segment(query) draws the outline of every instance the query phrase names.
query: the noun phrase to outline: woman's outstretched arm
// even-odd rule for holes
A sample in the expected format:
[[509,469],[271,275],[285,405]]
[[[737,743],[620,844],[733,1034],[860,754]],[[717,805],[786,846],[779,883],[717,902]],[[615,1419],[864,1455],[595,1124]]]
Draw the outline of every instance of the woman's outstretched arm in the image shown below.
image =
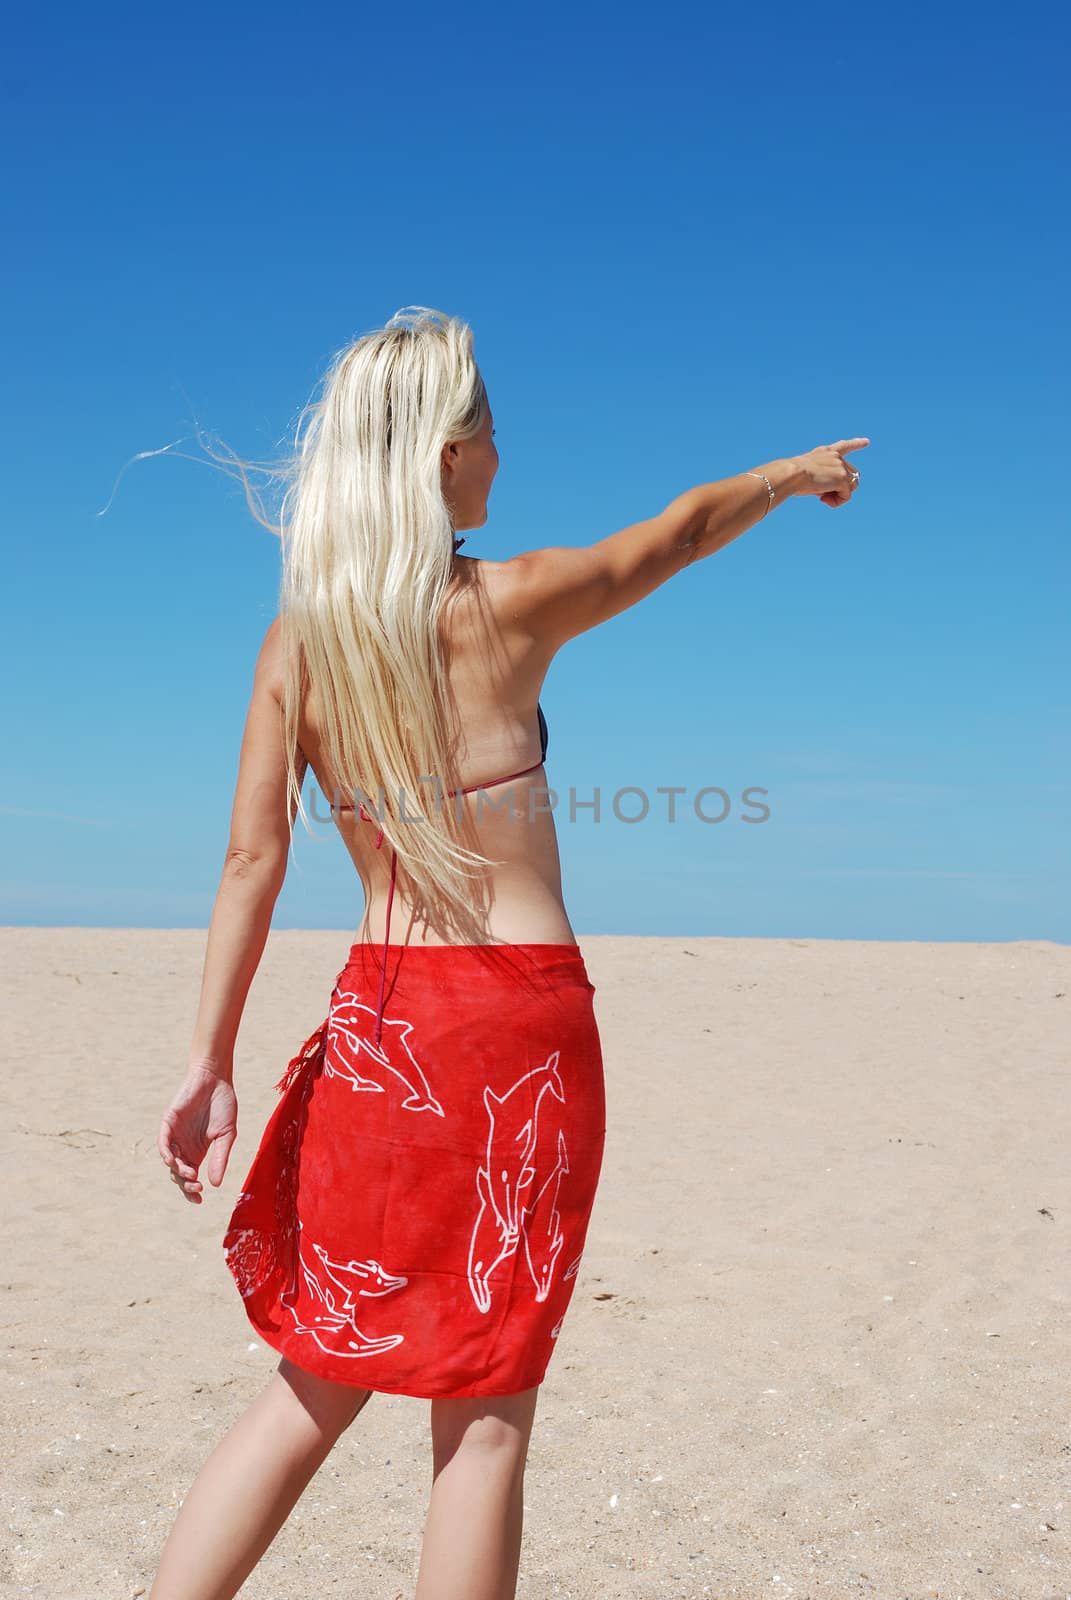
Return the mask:
[[[278,618],[268,630],[259,653],[239,757],[239,768],[224,864],[208,932],[199,1004],[187,1064],[205,1067],[229,1080],[233,1075],[233,1051],[248,992],[263,953],[275,905],[285,879],[294,806],[287,801],[281,694]],[[298,780],[302,779],[308,763],[298,758]]]
[[548,547],[527,551],[501,565],[510,590],[506,610],[512,625],[554,650],[568,640],[633,606],[687,566],[719,550],[762,519],[770,509],[797,495],[818,495],[826,505],[847,504],[854,486],[853,470],[843,455],[867,447],[869,439],[858,437],[819,447],[800,456],[775,459],[748,471],[687,490],[656,515],[586,546]]

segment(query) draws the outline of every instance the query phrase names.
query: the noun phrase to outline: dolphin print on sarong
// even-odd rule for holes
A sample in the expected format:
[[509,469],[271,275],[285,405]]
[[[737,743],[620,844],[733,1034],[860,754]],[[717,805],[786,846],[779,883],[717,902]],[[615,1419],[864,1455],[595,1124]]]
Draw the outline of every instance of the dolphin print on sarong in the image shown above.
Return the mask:
[[296,1282],[281,1296],[281,1303],[293,1316],[296,1332],[311,1334],[320,1348],[331,1355],[353,1357],[384,1352],[401,1343],[405,1335],[399,1334],[376,1336],[365,1333],[358,1324],[355,1296],[381,1297],[403,1288],[408,1282],[407,1276],[389,1273],[374,1259],[341,1261],[332,1259],[320,1244],[313,1242],[312,1248],[319,1263],[319,1274],[302,1251],[301,1229],[299,1225],[298,1258],[303,1281],[317,1308],[303,1320],[295,1307],[298,1291]]
[[[486,1084],[482,1096],[490,1122],[484,1161],[476,1170],[476,1186],[479,1205],[470,1242],[467,1278],[477,1309],[487,1313],[492,1303],[490,1280],[501,1263],[515,1253],[524,1231],[526,1254],[538,1299],[544,1299],[549,1289],[554,1262],[563,1243],[556,1203],[561,1175],[569,1170],[563,1134],[558,1132],[558,1162],[533,1199],[529,1193],[537,1169],[530,1164],[538,1145],[539,1121],[543,1104],[548,1095],[564,1105],[566,1095],[558,1069],[559,1052],[554,1050],[543,1065],[524,1074],[500,1096]],[[527,1236],[526,1222],[535,1217],[532,1239]]]
[[327,1029],[324,1074],[348,1081],[353,1091],[386,1092],[387,1085],[374,1076],[364,1076],[358,1069],[359,1060],[364,1059],[372,1070],[379,1069],[380,1075],[393,1074],[407,1091],[407,1098],[401,1102],[401,1109],[430,1112],[441,1117],[445,1115],[442,1105],[433,1095],[422,1068],[413,1054],[408,1041],[414,1025],[404,1020],[384,1017],[381,1042],[378,1046],[372,1041],[370,1024],[376,1014],[373,1008],[363,1003],[350,991],[335,991]]

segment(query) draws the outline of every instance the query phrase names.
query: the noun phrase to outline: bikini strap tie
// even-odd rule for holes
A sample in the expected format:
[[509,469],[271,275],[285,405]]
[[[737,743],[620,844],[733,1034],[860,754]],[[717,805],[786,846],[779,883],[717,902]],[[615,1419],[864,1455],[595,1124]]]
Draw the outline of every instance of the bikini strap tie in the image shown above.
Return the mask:
[[[386,968],[389,948],[391,912],[396,885],[397,851],[392,849],[392,856],[389,889],[386,910],[386,925],[382,951],[380,981],[374,1035],[374,1042],[377,1048],[381,1046]],[[480,789],[499,785],[527,775],[538,770],[544,764],[542,759],[529,767],[489,783],[481,784],[450,792],[450,797],[475,793]],[[385,833],[380,828],[375,845],[377,851],[381,847]],[[372,820],[365,815],[363,802],[359,808],[360,820]]]

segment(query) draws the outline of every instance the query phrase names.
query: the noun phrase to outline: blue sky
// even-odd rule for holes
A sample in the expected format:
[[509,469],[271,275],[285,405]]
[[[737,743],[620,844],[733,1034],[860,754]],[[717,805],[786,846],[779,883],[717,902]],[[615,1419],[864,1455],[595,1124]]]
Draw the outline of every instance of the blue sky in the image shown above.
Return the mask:
[[[205,927],[218,883],[253,661],[277,598],[278,542],[249,516],[239,486],[194,461],[156,457],[130,465],[102,518],[123,462],[204,428],[251,458],[275,452],[337,348],[411,303],[468,319],[494,405],[501,462],[486,524],[465,552],[496,558],[539,544],[583,544],[656,511],[682,490],[845,436],[869,435],[856,501],[838,512],[802,498],[557,656],[544,689],[568,913],[578,933],[966,940],[1071,937],[1068,807],[1067,218],[1061,104],[1068,29],[1054,6],[997,10],[662,6],[656,13],[550,5],[518,22],[487,4],[448,11],[419,4],[370,22],[363,8],[320,8],[309,26],[290,8],[53,10],[14,22],[0,76],[7,149],[4,204],[17,238],[3,258],[7,721],[1,923]],[[301,832],[274,926],[357,928],[363,896],[339,840]],[[731,795],[724,823],[699,822],[689,802],[706,785]],[[619,821],[611,797],[631,785],[652,798],[644,821]],[[603,820],[568,819],[569,789],[603,796]],[[740,794],[765,788],[769,820],[748,825]],[[685,815],[670,825],[658,786],[686,787]]]

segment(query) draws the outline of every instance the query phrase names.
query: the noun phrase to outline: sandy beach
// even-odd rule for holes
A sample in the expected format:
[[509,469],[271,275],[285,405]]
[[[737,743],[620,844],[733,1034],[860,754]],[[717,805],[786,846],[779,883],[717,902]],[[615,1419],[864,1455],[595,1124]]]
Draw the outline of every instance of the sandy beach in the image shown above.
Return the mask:
[[[883,1600],[1064,1600],[1071,1592],[1071,1161],[1071,952],[1045,940],[996,944],[581,936],[605,1048],[608,1129],[603,1177],[573,1303],[539,1400],[527,1472],[519,1600],[746,1600],[871,1595]],[[273,931],[251,993],[238,1046],[239,1137],[222,1187],[190,1206],[169,1181],[155,1147],[160,1114],[182,1075],[200,982],[204,931],[0,928],[5,1053],[4,1504],[0,1583],[7,1594],[51,1600],[125,1600],[148,1591],[160,1546],[200,1463],[274,1370],[278,1357],[252,1335],[220,1249],[222,1232],[289,1057],[322,1017],[351,933]],[[426,1400],[375,1395],[325,1464],[243,1592],[253,1600],[392,1600],[412,1596],[431,1471]]]

